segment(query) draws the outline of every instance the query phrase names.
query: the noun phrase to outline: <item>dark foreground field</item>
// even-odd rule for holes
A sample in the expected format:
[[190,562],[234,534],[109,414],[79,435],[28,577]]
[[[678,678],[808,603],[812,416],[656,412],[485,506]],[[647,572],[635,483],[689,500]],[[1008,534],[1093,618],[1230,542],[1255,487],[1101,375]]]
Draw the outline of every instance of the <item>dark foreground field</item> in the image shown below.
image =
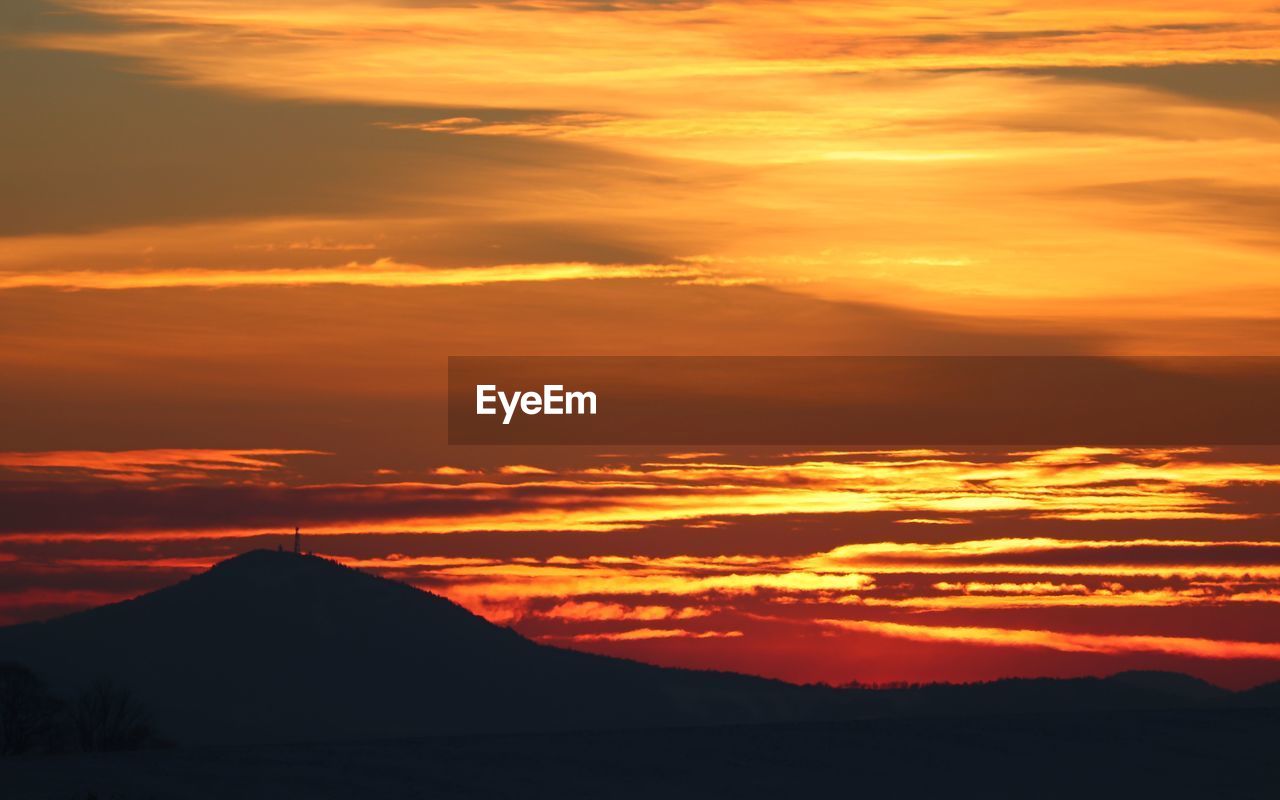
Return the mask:
[[1268,710],[1076,713],[675,729],[608,733],[445,737],[378,742],[237,747],[182,748],[112,754],[37,757],[0,762],[0,795],[10,800],[33,798],[119,800],[186,798],[247,800],[292,798],[597,797],[601,798],[873,796],[912,797],[1157,797],[1274,798],[1280,795],[1280,712]]

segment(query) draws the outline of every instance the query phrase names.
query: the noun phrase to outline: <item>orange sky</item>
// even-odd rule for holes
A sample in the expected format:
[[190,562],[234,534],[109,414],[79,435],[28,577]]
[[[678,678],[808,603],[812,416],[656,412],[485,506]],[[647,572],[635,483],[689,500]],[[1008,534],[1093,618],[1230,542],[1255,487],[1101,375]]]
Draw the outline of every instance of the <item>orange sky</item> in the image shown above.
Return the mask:
[[1279,354],[1280,12],[1273,2],[934,4],[734,1],[322,2],[11,0],[0,13],[0,94],[7,110],[0,143],[0,494],[0,622],[34,619],[139,593],[303,524],[315,550],[427,587],[548,642],[676,664],[751,671],[799,680],[966,680],[1013,674],[1095,674],[1135,666],[1181,669],[1235,685],[1280,677],[1280,558],[1274,526],[1280,461],[1274,448],[837,450],[823,447],[687,454],[574,448],[449,448],[444,441],[444,368],[446,355]]

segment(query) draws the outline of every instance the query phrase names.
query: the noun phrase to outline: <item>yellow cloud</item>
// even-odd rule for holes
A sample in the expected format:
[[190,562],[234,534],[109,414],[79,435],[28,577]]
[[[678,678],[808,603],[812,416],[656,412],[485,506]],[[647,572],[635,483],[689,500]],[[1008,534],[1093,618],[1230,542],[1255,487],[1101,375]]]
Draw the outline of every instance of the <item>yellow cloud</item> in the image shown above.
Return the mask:
[[1051,631],[977,627],[934,626],[855,620],[824,619],[819,622],[834,628],[925,642],[944,642],[984,646],[1046,648],[1060,651],[1111,654],[1135,652],[1157,652],[1171,655],[1221,659],[1280,659],[1280,643],[1223,640],[1191,637],[1066,633]]
[[218,288],[249,286],[304,286],[337,285],[388,287],[472,286],[501,283],[614,279],[686,279],[698,272],[687,267],[664,265],[607,265],[580,263],[504,265],[500,266],[438,269],[399,263],[389,259],[380,259],[370,264],[351,263],[341,267],[301,269],[177,269],[142,271],[53,271],[0,273],[0,290],[36,287],[115,290],[177,287]]

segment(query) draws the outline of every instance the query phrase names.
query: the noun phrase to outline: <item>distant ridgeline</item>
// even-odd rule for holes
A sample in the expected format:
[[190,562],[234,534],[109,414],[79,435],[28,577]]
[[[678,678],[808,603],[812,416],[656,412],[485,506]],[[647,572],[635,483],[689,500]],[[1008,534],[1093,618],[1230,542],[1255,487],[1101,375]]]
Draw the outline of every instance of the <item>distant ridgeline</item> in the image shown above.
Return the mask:
[[[412,737],[426,734],[611,729],[688,725],[835,720],[907,714],[980,714],[1042,710],[1084,710],[1280,704],[1280,683],[1236,695],[1184,675],[1128,672],[1111,678],[1007,680],[981,684],[885,688],[802,686],[739,674],[666,668],[538,644],[483,619],[437,595],[301,553],[258,550],[232,558],[176,585],[130,600],[47,621],[0,628],[0,662],[14,662],[47,686],[47,695],[73,705],[96,690],[106,706],[125,697],[137,723],[132,733],[96,747],[142,746],[160,741],[154,731],[177,743],[256,743]],[[0,715],[11,712],[0,698]]]

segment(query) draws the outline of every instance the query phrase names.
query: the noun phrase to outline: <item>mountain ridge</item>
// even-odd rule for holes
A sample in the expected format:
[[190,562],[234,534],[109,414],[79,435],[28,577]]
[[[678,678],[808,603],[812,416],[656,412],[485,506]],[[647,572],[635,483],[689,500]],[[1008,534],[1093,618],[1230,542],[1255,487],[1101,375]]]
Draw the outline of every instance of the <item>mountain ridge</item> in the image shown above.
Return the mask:
[[665,668],[542,645],[487,621],[440,596],[314,556],[261,550],[236,556],[173,585],[139,597],[42,622],[0,628],[0,660],[21,661],[64,691],[107,675],[129,686],[157,716],[157,728],[180,742],[262,742],[504,731],[557,730],[832,718],[825,707],[839,698],[834,690],[799,686],[752,676]]
[[105,675],[129,687],[154,714],[159,732],[181,743],[255,743],[373,739],[443,734],[592,730],[753,723],[834,721],[888,716],[973,715],[1014,712],[1280,705],[1280,682],[1237,694],[1180,673],[1128,672],[1105,678],[1015,678],[981,683],[888,687],[798,685],[739,673],[669,668],[541,644],[490,622],[439,595],[315,556],[257,549],[219,562],[208,570],[139,597],[45,621],[0,628],[0,661],[24,662],[64,694]]

